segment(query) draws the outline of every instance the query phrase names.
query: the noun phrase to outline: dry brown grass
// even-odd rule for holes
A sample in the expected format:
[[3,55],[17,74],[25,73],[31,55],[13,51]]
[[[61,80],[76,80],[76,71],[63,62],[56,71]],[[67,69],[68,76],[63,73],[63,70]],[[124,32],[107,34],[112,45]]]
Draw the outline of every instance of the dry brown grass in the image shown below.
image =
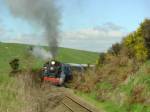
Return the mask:
[[78,90],[89,93],[90,92],[91,92],[96,83],[96,80],[97,76],[93,70],[89,70],[85,72],[86,73],[81,74],[77,72],[73,73],[74,78],[73,79],[72,84],[71,82],[71,87]]
[[130,103],[134,104],[135,103],[144,103],[146,99],[144,97],[142,94],[145,89],[144,85],[136,85],[132,90],[132,91],[130,99]]
[[60,101],[63,97],[62,91],[53,86],[48,83],[41,83],[40,79],[35,76],[39,74],[35,74],[35,72],[26,71],[28,72],[22,72],[22,74],[18,74],[16,77],[18,81],[17,83],[18,87],[18,96],[16,97],[20,98],[20,100],[22,104],[19,111],[17,112],[49,112],[53,109],[58,105],[59,105]]
[[[75,75],[75,77],[73,81],[73,88],[83,92],[89,93],[91,92],[95,92],[98,100],[103,101],[107,100],[108,99],[112,99],[111,93],[112,94],[113,90],[117,89],[119,85],[124,84],[128,79],[131,76],[138,71],[139,67],[139,64],[137,63],[135,63],[135,61],[125,56],[116,56],[108,55],[106,58],[105,64],[104,65],[100,67],[95,70],[87,70],[83,75],[79,75],[77,72]],[[99,86],[100,84],[100,88]]]

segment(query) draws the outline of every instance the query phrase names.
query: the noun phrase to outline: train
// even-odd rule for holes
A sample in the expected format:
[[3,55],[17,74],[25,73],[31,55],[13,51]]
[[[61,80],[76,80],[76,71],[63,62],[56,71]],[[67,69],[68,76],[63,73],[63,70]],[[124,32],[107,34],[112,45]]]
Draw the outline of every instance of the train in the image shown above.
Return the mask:
[[43,67],[42,72],[42,77],[43,81],[49,82],[55,85],[63,85],[64,83],[70,81],[68,80],[72,80],[73,77],[71,67],[69,64],[62,63],[58,61],[54,60],[52,60],[47,62],[46,62]]
[[47,62],[43,65],[42,72],[42,81],[44,81],[52,83],[54,85],[60,85],[60,86],[73,79],[73,75],[74,71],[77,72],[79,73],[77,74],[83,74],[83,72],[87,70],[89,68],[94,68],[94,65],[83,64],[67,63],[63,63],[59,61],[53,60],[51,60]]

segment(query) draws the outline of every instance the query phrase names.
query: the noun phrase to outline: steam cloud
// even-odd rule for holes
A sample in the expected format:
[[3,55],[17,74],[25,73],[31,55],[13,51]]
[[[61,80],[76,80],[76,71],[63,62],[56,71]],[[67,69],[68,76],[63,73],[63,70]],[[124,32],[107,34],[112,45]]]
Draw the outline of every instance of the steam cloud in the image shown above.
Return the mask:
[[45,50],[39,47],[34,47],[31,52],[32,54],[33,55],[38,58],[40,58],[46,61],[50,59],[51,57],[52,59],[52,56],[50,52],[48,52]]
[[57,53],[58,44],[59,34],[60,15],[58,8],[54,2],[54,0],[6,0],[9,7],[11,13],[16,17],[18,17],[27,21],[31,24],[36,24],[36,25],[41,27],[44,31],[45,37],[50,48],[51,54],[52,52],[52,57],[55,57]]

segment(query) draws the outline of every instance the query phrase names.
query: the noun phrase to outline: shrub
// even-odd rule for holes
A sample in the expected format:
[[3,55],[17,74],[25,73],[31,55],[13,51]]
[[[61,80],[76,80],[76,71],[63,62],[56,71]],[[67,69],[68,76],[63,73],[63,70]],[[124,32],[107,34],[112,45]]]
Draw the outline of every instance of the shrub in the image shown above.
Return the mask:
[[99,57],[96,63],[97,65],[98,66],[103,65],[105,61],[105,53],[101,53],[100,52]]
[[129,57],[130,58],[134,58],[138,61],[145,61],[147,59],[148,55],[148,51],[146,47],[145,48],[144,39],[142,36],[141,31],[139,28],[138,30],[130,34],[125,38],[124,37],[123,44],[126,49],[126,52],[129,52],[127,53]]
[[108,50],[108,54],[109,53],[113,55],[118,56],[120,52],[121,48],[121,44],[117,43],[115,44],[111,45],[113,46]]
[[[142,23],[141,23],[140,27],[142,36],[144,38],[144,42],[146,46],[147,47],[149,52],[150,52],[150,19],[144,19],[146,20]],[[149,56],[150,58],[150,55]]]
[[11,73],[15,73],[19,72],[19,59],[16,58],[11,61],[9,62],[11,63],[9,63],[12,69]]
[[134,48],[135,52],[135,56],[138,61],[145,61],[146,60],[148,56],[148,52],[144,45],[141,43],[139,43],[135,45]]

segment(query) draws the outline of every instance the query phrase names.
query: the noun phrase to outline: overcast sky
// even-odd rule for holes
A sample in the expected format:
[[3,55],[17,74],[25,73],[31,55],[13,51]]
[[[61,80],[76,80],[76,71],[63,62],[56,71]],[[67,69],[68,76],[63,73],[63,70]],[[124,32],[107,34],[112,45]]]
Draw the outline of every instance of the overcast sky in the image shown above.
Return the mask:
[[[149,2],[148,0],[57,0],[56,2],[62,15],[61,18],[60,33],[61,39],[59,40],[60,46],[64,47],[80,49],[100,52],[105,51],[114,43],[118,42],[126,35],[130,32],[134,31],[144,19],[150,17]],[[45,41],[41,32],[39,28],[28,23],[27,21],[15,18],[11,15],[6,4],[5,5],[5,0],[0,0],[0,41],[9,42],[25,43],[34,44],[44,44]]]

